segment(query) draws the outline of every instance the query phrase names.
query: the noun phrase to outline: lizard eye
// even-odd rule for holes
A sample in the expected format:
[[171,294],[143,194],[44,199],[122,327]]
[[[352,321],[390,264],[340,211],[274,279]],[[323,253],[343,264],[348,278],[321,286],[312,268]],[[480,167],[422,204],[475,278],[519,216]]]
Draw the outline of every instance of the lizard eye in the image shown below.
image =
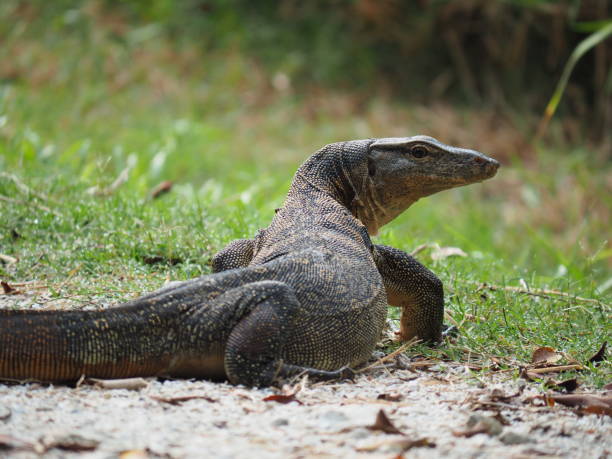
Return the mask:
[[415,157],[416,158],[422,158],[428,155],[428,150],[421,146],[414,146],[410,151],[411,156]]

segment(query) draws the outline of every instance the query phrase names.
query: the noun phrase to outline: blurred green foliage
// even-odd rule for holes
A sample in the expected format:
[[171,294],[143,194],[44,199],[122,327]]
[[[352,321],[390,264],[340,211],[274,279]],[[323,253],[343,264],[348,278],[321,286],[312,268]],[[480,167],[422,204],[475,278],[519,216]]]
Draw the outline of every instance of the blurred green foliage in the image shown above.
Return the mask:
[[[551,123],[549,142],[535,145],[526,140],[535,117],[543,109],[571,49],[585,35],[571,31],[586,2],[496,1],[436,1],[406,2],[368,1],[300,2],[192,1],[84,1],[2,0],[0,8],[0,252],[19,261],[0,264],[0,277],[9,281],[34,280],[46,282],[50,289],[30,301],[55,302],[65,298],[85,304],[121,301],[158,287],[167,279],[185,279],[209,272],[208,258],[231,240],[250,236],[267,225],[286,192],[293,172],[305,157],[324,144],[344,139],[428,133],[454,144],[480,149],[505,163],[495,180],[423,199],[383,230],[376,240],[409,251],[422,244],[461,247],[469,256],[435,260],[427,249],[418,257],[440,275],[446,287],[448,311],[464,330],[456,345],[441,350],[460,357],[465,350],[527,359],[534,345],[550,345],[578,355],[592,353],[609,334],[612,252],[607,241],[612,210],[609,155],[582,141],[581,127],[597,127],[596,104],[599,47],[578,63],[570,81],[564,119]],[[476,288],[480,282],[512,287],[563,290],[570,297],[533,297],[501,289],[492,294]],[[150,190],[166,179],[175,183],[171,191],[154,200]],[[597,385],[605,381],[605,368],[596,373]]]

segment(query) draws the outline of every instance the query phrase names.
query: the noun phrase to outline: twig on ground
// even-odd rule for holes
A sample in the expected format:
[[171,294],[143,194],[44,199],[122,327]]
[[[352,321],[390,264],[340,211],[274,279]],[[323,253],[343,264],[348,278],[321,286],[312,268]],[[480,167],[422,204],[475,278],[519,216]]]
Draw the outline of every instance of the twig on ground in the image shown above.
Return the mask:
[[94,386],[98,387],[102,389],[107,389],[112,390],[116,389],[139,390],[147,387],[149,384],[145,379],[138,377],[133,378],[117,379],[109,379],[87,378],[86,382],[92,382]]
[[584,370],[584,366],[580,365],[572,364],[574,365],[565,365],[548,367],[538,368],[531,368],[527,370],[530,373],[539,374],[552,373],[556,373],[565,371],[578,370]]
[[355,373],[362,373],[372,369],[393,358],[405,351],[409,348],[415,345],[419,340],[414,338],[409,341],[405,343],[397,349],[391,353],[381,358],[372,364],[364,368],[355,371]]

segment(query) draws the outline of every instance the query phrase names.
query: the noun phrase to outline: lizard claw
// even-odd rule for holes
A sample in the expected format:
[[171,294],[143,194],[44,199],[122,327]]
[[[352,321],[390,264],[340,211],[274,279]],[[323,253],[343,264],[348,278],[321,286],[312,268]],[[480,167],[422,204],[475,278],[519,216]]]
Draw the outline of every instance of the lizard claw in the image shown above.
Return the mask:
[[344,380],[349,380],[354,381],[357,374],[353,369],[347,366],[344,366],[338,370],[338,378]]
[[460,333],[458,327],[457,327],[453,325],[448,325],[444,324],[443,327],[442,336],[443,338],[450,337],[457,337]]

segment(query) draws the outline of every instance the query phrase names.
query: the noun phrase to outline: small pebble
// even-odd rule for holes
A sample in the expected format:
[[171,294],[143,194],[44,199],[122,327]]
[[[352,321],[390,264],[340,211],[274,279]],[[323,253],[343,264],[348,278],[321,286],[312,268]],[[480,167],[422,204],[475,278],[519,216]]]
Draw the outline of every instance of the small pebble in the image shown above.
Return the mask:
[[7,407],[0,405],[0,420],[7,420],[11,415],[11,410]]
[[475,414],[470,416],[467,422],[467,426],[471,428],[479,424],[486,426],[487,431],[486,433],[492,436],[498,435],[502,432],[503,428],[502,424],[494,418],[488,416],[484,416],[479,414]]
[[278,427],[283,426],[288,426],[289,424],[289,420],[285,418],[278,418],[273,421],[272,422],[272,426]]
[[524,435],[518,434],[514,432],[504,432],[499,438],[501,442],[507,445],[515,445],[529,443],[533,442],[532,439]]

